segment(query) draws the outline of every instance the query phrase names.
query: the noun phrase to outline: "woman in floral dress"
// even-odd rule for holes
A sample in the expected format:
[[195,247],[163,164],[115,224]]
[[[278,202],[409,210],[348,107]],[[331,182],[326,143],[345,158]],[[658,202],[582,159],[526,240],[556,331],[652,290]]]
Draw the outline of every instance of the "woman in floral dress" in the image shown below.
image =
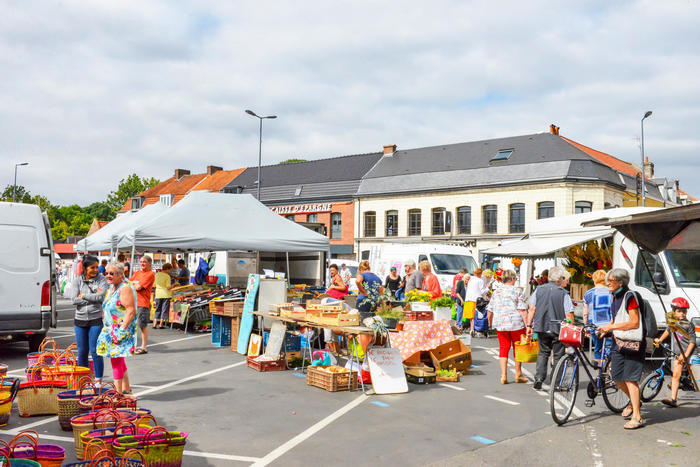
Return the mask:
[[107,281],[111,286],[103,302],[104,326],[98,338],[97,345],[97,353],[102,356],[110,358],[112,367],[114,382],[117,392],[130,395],[131,390],[125,361],[125,357],[133,355],[135,348],[136,324],[135,318],[136,292],[134,288],[124,277],[124,264],[117,262],[113,262],[107,265],[105,274]]

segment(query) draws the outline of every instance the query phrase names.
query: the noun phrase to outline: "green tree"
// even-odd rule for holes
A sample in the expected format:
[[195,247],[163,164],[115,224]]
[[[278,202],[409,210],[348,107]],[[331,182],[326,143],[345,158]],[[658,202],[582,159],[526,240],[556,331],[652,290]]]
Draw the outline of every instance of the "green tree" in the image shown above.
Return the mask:
[[303,159],[293,158],[280,162],[280,164],[289,164],[301,162],[307,162],[307,160]]
[[154,178],[141,178],[136,174],[131,174],[125,179],[120,180],[118,187],[109,194],[106,203],[114,214],[115,213],[120,210],[127,200],[141,192],[158,184],[160,181]]
[[[31,194],[27,191],[25,187],[21,185],[16,185],[16,192],[15,201],[17,202],[31,204]],[[11,202],[13,199],[13,195],[14,185],[8,184],[0,196],[0,201],[6,201]]]
[[83,208],[92,218],[96,218],[99,220],[105,220],[110,221],[114,219],[115,213],[106,202],[99,201],[101,202],[95,202],[84,208]]

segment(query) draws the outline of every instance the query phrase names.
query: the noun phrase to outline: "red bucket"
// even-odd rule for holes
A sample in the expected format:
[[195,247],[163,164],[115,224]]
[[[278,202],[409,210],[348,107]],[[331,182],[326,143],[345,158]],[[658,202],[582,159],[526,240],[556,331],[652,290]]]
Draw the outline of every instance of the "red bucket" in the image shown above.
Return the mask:
[[218,276],[206,276],[206,283],[209,284],[217,284],[218,282]]

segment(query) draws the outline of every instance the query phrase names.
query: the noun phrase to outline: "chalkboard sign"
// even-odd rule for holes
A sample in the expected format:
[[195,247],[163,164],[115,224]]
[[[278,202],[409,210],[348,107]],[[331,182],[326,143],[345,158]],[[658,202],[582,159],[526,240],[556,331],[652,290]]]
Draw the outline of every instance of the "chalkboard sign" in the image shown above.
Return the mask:
[[399,349],[391,348],[373,348],[368,351],[367,358],[369,365],[373,387],[376,394],[382,394],[403,393],[408,392],[408,387],[400,352]]

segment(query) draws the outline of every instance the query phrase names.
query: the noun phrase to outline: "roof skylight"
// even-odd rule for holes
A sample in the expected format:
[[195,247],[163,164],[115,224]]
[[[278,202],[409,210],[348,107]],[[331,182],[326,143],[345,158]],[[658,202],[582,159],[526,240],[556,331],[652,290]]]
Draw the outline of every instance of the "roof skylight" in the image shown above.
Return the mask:
[[497,154],[493,157],[492,157],[491,161],[506,160],[511,156],[514,151],[513,149],[507,149],[503,150],[499,150]]

